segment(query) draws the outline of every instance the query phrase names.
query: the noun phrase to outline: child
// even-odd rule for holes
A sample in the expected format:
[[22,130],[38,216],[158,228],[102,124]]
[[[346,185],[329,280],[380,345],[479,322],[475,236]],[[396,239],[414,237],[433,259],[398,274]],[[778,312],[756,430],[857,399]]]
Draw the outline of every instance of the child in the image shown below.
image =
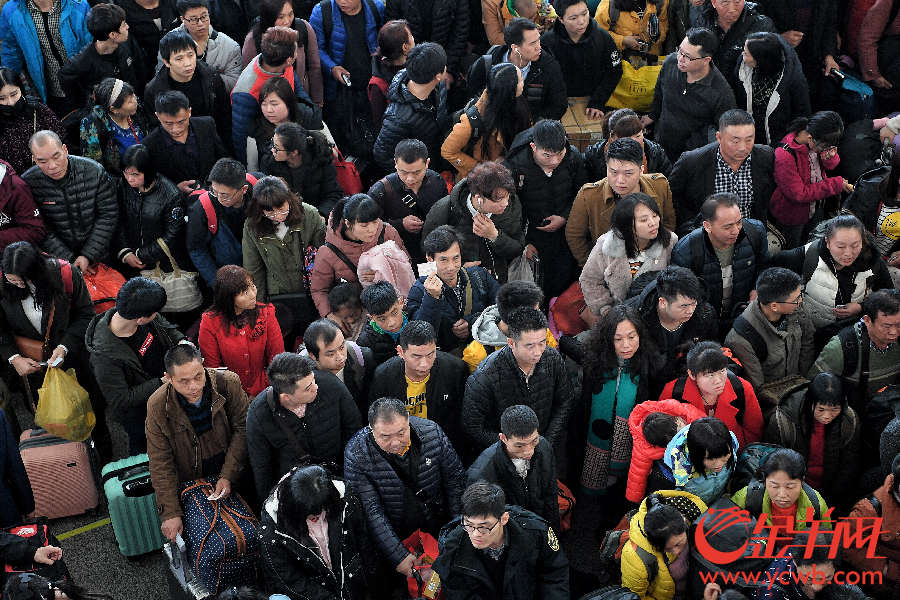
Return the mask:
[[360,298],[360,291],[358,287],[348,282],[343,282],[334,287],[329,293],[328,298],[330,312],[328,318],[336,322],[341,328],[345,340],[357,341],[367,324],[366,313]]
[[382,280],[374,283],[364,290],[360,297],[362,303],[371,318],[368,324],[358,338],[357,343],[361,346],[371,348],[374,354],[376,367],[397,355],[398,336],[407,323],[408,319],[394,287],[390,282]]

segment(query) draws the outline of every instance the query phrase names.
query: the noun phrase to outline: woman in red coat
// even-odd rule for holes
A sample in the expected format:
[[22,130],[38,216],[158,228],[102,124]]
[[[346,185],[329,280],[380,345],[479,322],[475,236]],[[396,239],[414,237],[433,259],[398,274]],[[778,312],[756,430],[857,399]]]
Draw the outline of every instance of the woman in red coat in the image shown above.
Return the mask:
[[202,315],[199,337],[200,348],[204,359],[204,366],[212,368],[225,367],[239,376],[243,390],[253,399],[269,385],[265,370],[273,357],[285,350],[281,331],[275,313],[274,305],[255,302],[257,291],[250,271],[235,265],[225,265],[217,271],[214,287],[214,298],[212,307]]
[[[708,341],[699,343],[692,348],[687,357],[688,377],[683,377],[670,382],[664,387],[660,400],[674,398],[690,404],[704,412],[706,416],[715,417],[723,421],[736,436],[741,448],[747,444],[761,441],[764,428],[764,423],[758,400],[750,383],[728,371],[729,360],[718,343]],[[740,386],[741,393],[736,392],[735,386]]]

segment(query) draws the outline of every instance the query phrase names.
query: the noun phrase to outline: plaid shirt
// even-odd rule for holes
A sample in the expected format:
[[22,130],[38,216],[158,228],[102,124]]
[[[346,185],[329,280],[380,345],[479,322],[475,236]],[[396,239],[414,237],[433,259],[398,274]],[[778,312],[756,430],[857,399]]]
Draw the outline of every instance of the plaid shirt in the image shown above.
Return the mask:
[[27,7],[34,23],[45,65],[45,81],[51,96],[58,97],[66,96],[59,83],[57,74],[61,66],[67,62],[68,55],[60,33],[61,9],[61,0],[55,0],[52,9],[47,13],[43,13],[32,0],[27,0]]
[[715,179],[715,193],[735,193],[739,198],[739,206],[742,218],[752,218],[753,196],[751,169],[751,156],[747,157],[736,172],[725,162],[720,151],[717,155],[717,165]]

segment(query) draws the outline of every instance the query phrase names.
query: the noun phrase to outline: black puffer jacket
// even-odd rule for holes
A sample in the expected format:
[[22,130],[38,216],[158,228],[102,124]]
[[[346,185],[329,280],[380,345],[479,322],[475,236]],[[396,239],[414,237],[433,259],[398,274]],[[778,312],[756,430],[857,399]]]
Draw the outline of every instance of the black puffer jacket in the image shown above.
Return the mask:
[[158,261],[163,272],[170,272],[174,270],[167,256],[158,242],[159,237],[163,239],[180,269],[194,271],[193,265],[186,250],[185,198],[175,184],[162,175],[157,175],[156,182],[148,192],[142,193],[132,187],[123,179],[119,182],[119,194],[122,211],[117,232],[117,246],[119,260],[131,251],[146,265],[145,269],[154,269]]
[[[271,151],[263,153],[260,169],[264,174],[283,178],[294,193],[299,195],[305,203],[315,206],[326,222],[334,205],[345,195],[337,181],[337,173],[331,155],[314,158],[311,165],[300,165],[295,176],[287,162],[280,162],[275,159]],[[299,182],[299,186],[295,184],[295,177]]]
[[[404,521],[404,486],[391,465],[379,450],[372,435],[371,427],[367,426],[359,431],[348,443],[344,452],[345,462],[344,472],[347,483],[363,504],[370,533],[379,552],[393,565],[398,565],[409,553],[393,530]],[[419,445],[418,485],[431,500],[443,497],[450,512],[454,516],[459,514],[461,497],[465,484],[465,472],[451,443],[437,423],[416,417],[409,417],[412,443]],[[426,505],[425,510],[429,518],[433,517]]]
[[278,497],[273,493],[264,503],[260,525],[261,558],[269,592],[303,600],[366,600],[366,576],[373,571],[375,554],[367,529],[362,505],[343,480],[333,479],[332,483],[340,495],[337,514],[328,517],[328,534],[331,568],[325,564],[318,546],[308,534],[301,539],[291,536],[278,521]]
[[[297,464],[299,459],[292,443],[285,435],[276,419],[284,419],[302,448],[314,458],[342,465],[342,447],[363,424],[358,409],[347,388],[332,373],[318,370],[313,373],[318,389],[316,399],[307,406],[305,417],[301,418],[283,407],[271,387],[260,393],[252,402],[248,411],[247,424],[247,438],[249,453],[258,495],[261,501],[267,498],[281,477]],[[275,409],[270,408],[268,396],[272,392]]]
[[480,363],[478,368],[468,379],[462,409],[462,426],[480,451],[495,443],[500,432],[500,416],[507,407],[519,404],[526,404],[534,410],[539,420],[538,431],[555,447],[559,447],[575,400],[566,365],[559,353],[553,348],[546,348],[527,381],[509,346],[489,355]]
[[[888,177],[890,174],[877,173],[870,177],[862,178],[858,181],[854,190],[844,203],[843,208],[850,211],[861,220],[867,230],[874,235],[882,207],[884,203],[878,190],[879,185],[883,177]],[[900,250],[900,240],[897,240],[886,255]]]
[[406,69],[401,69],[393,79],[388,90],[387,97],[389,103],[383,118],[382,126],[374,147],[374,158],[384,172],[394,171],[394,151],[398,143],[405,139],[414,138],[424,142],[428,149],[428,155],[433,158],[441,156],[441,148],[448,120],[446,87],[442,83],[438,84],[431,93],[428,102],[419,99],[410,92],[406,85],[411,81]]
[[[584,153],[585,165],[589,181],[598,181],[607,177],[606,151],[609,140],[605,139],[587,147]],[[658,143],[644,138],[643,144],[647,167],[645,173],[661,173],[669,178],[674,167],[662,148]]]
[[713,61],[715,65],[724,76],[733,72],[737,63],[740,59],[747,36],[752,33],[761,32],[775,32],[775,26],[771,19],[758,11],[756,2],[746,2],[743,11],[737,20],[726,33],[718,26],[718,14],[711,3],[707,5],[702,14],[699,26],[707,29],[716,34],[719,40],[719,48],[713,56]]
[[67,175],[58,182],[45,175],[37,166],[31,167],[21,177],[31,188],[35,202],[40,210],[46,226],[46,236],[41,246],[50,255],[72,262],[82,254],[92,263],[101,262],[108,260],[117,225],[118,216],[118,205],[116,197],[116,184],[99,163],[89,159],[69,155]]
[[357,343],[362,347],[370,348],[373,354],[376,367],[384,363],[393,357],[397,356],[397,341],[387,333],[382,331],[376,330],[373,321],[369,321],[357,340]]
[[[447,56],[447,71],[454,76],[459,72],[461,59],[467,54],[467,43],[470,17],[468,0],[437,0],[429,4],[433,7],[431,15],[422,15],[421,4],[413,0],[395,0],[385,3],[384,21],[403,19],[407,20],[416,43],[435,42],[445,49]],[[431,36],[423,36],[424,22],[430,22]],[[479,27],[480,13],[473,22]]]

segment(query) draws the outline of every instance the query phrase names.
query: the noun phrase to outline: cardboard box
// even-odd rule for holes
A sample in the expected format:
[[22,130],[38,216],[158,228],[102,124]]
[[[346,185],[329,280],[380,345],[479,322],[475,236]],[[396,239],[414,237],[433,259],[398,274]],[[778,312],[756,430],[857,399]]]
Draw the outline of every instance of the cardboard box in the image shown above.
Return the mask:
[[583,153],[588,146],[603,140],[601,120],[593,121],[588,118],[585,113],[589,97],[568,97],[568,108],[561,120],[571,143]]

